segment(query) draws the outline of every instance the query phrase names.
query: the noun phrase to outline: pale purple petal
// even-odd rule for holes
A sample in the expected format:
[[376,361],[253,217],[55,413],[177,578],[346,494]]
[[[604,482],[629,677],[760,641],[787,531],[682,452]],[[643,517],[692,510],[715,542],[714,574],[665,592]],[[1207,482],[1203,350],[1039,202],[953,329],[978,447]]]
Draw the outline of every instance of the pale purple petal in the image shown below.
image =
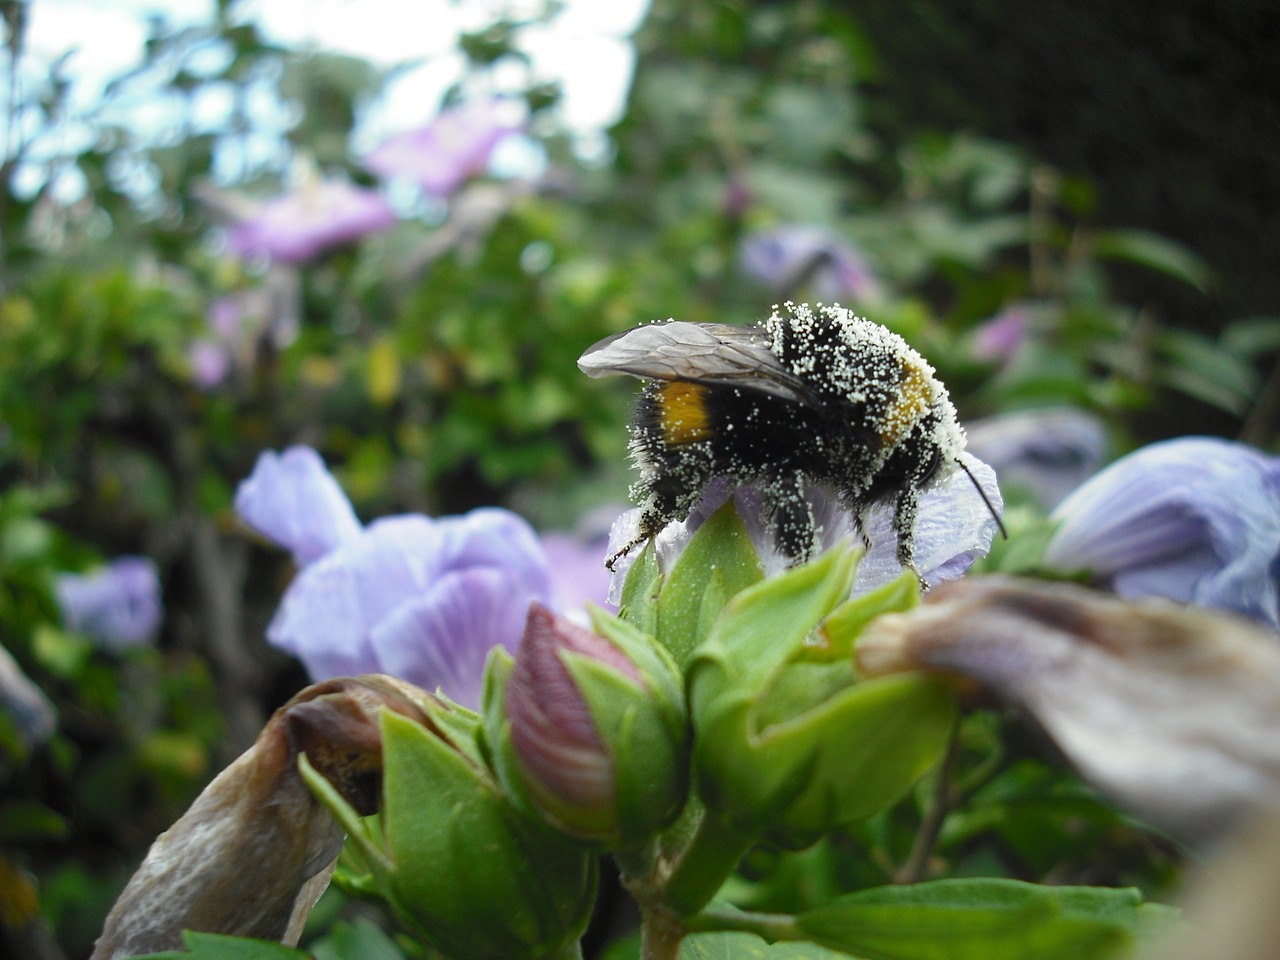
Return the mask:
[[785,225],[751,234],[742,245],[742,266],[746,272],[776,292],[791,294],[803,282],[819,300],[875,301],[882,296],[881,286],[862,253],[829,228],[812,225]]
[[471,177],[484,171],[497,144],[515,128],[501,119],[495,102],[445,109],[427,126],[390,137],[363,160],[364,167],[384,178],[403,178],[419,184],[425,191],[437,196],[448,196]]
[[1051,509],[1102,466],[1108,447],[1106,430],[1098,417],[1070,408],[1048,408],[1000,414],[965,424],[968,451],[993,467],[1005,493],[1016,487],[1028,490],[1044,508]]
[[348,499],[317,453],[306,446],[295,446],[279,454],[269,450],[260,455],[250,477],[240,484],[235,497],[235,509],[245,523],[291,552],[299,566],[304,566],[359,537],[361,526]]
[[55,590],[65,623],[70,629],[84,634],[108,649],[118,650],[147,643],[158,629],[162,612],[158,571],[154,562],[148,557],[128,556],[116,559],[104,568],[88,574],[63,574],[56,579]]
[[[954,469],[922,492],[915,528],[915,563],[929,586],[963,576],[977,559],[987,553],[999,527],[990,510],[1000,513],[1004,505],[993,469],[965,451],[960,457],[991,502],[989,508],[964,470]],[[687,519],[669,524],[653,539],[660,570],[669,571],[700,524],[732,496],[766,575],[773,576],[787,568],[789,560],[777,550],[762,510],[762,499],[750,483],[737,488],[720,478],[709,484]],[[853,594],[867,593],[903,574],[896,555],[897,543],[891,504],[876,504],[866,511],[864,528],[872,545],[860,562]],[[805,491],[817,529],[819,550],[827,550],[843,539],[859,542],[853,517],[830,492],[817,485]],[[610,556],[637,536],[640,509],[626,513],[614,524],[608,549]],[[627,571],[642,548],[638,546],[616,562],[608,599],[617,604]]]
[[325,250],[351,242],[365,235],[388,228],[396,222],[395,214],[385,199],[376,192],[341,181],[325,181],[306,185],[297,191],[263,204],[254,216],[233,226],[228,235],[228,246],[232,253],[241,257],[265,256],[276,262],[299,263],[312,259]]
[[436,522],[441,538],[438,550],[440,567],[451,570],[490,566],[502,568],[515,583],[540,599],[550,599],[551,581],[546,557],[535,531],[524,519],[507,510],[496,508],[480,508],[463,515],[439,518]]
[[608,555],[606,537],[585,541],[569,533],[551,532],[542,535],[541,542],[548,561],[557,608],[567,613],[584,608],[587,603],[603,605],[608,602],[610,574],[603,564]]
[[485,661],[492,647],[500,644],[513,652],[519,640],[530,603],[538,597],[505,571],[496,567],[479,567],[445,573],[424,592],[402,604],[392,614],[380,620],[371,632],[370,643],[381,670],[429,690],[438,690],[456,702],[471,709],[479,707]]
[[[931,586],[963,576],[978,558],[988,553],[999,526],[966,472],[957,468],[947,474],[936,485],[923,493],[915,528],[915,562],[925,582]],[[892,529],[892,509],[885,505],[878,505],[868,512],[865,525],[871,546],[859,564],[854,594],[870,591],[901,575],[902,569],[896,558],[896,536]],[[1002,510],[1003,502],[994,471],[986,464],[965,451],[961,458],[990,501],[997,514]]]
[[407,515],[376,520],[360,535],[303,568],[288,589],[267,633],[269,642],[301,658],[312,680],[385,671],[369,641],[374,629],[385,618],[393,614],[407,599],[423,594],[441,573],[437,556],[440,537],[433,521],[423,516]]
[[1280,550],[1280,462],[1247,446],[1213,438],[1189,437],[1147,446],[1117,461],[1062,502],[1052,516],[1061,523],[1045,552],[1045,564],[1066,571],[1085,570],[1124,596],[1160,596],[1177,601],[1234,610],[1276,627],[1280,625],[1277,579]]

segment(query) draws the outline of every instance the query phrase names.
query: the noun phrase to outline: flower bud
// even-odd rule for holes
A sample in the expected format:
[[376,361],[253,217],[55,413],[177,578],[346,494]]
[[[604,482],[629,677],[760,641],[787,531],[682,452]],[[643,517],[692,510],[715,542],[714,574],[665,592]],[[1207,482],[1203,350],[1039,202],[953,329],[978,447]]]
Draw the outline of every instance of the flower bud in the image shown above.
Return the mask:
[[411,928],[442,954],[486,960],[522,960],[558,955],[580,937],[590,915],[596,888],[596,858],[589,850],[514,806],[485,764],[478,741],[479,717],[440,698],[426,697],[423,723],[387,711],[382,715],[383,801],[380,831],[357,818],[355,810],[314,775],[308,779],[360,848],[372,874],[360,884],[381,892]]
[[535,603],[530,608],[525,631],[501,699],[505,715],[498,714],[490,725],[500,746],[498,766],[504,780],[551,824],[575,836],[614,844],[640,840],[668,823],[678,812],[685,796],[687,739],[681,677],[668,654],[646,635],[598,611],[595,634]]
[[815,562],[741,592],[728,603],[689,667],[690,710],[695,731],[694,768],[706,806],[738,832],[792,847],[806,846],[834,828],[884,809],[931,767],[945,742],[954,717],[954,699],[943,683],[914,675],[858,682],[848,652],[853,631],[877,614],[914,603],[915,587],[910,576],[842,605],[852,583],[856,554],[846,548],[832,550]]

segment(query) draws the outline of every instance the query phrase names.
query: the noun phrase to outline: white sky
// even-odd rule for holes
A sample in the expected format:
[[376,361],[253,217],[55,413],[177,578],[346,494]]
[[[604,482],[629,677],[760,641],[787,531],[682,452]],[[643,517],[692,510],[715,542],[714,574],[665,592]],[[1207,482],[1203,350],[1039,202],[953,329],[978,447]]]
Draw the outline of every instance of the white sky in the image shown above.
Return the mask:
[[[517,16],[538,8],[529,0],[244,0],[233,9],[237,22],[256,21],[266,38],[292,48],[325,50],[358,56],[382,67],[413,61],[422,62],[393,81],[357,131],[355,150],[360,153],[391,132],[420,125],[431,118],[445,88],[459,77],[461,60],[453,48],[457,33],[485,27],[504,11]],[[584,143],[617,119],[630,82],[634,58],[629,38],[645,13],[648,0],[565,0],[565,11],[548,26],[521,31],[521,48],[529,55],[534,80],[560,80],[564,94],[559,113],[568,128],[582,135]],[[68,64],[74,79],[71,115],[89,113],[97,103],[106,82],[140,62],[148,15],[160,14],[176,26],[211,22],[214,0],[32,0],[23,73],[28,77],[46,74],[56,59],[70,52]],[[128,105],[131,126],[165,128],[161,105],[136,101]],[[206,103],[196,103],[197,112],[214,125],[227,106],[211,91]],[[74,143],[78,132],[73,128],[61,133],[61,144]],[[527,74],[508,76],[512,88],[521,86]]]

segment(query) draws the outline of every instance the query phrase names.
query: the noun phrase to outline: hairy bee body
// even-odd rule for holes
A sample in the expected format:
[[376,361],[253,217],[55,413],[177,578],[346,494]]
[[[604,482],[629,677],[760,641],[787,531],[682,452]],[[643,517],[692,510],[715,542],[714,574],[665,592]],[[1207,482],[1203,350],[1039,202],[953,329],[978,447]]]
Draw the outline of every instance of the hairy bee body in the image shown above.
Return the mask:
[[640,539],[652,537],[668,523],[686,516],[710,481],[720,477],[759,488],[778,549],[795,562],[810,558],[821,534],[811,510],[808,489],[816,484],[834,492],[860,525],[863,511],[874,502],[892,501],[899,562],[913,570],[914,524],[921,492],[956,469],[965,441],[952,403],[929,363],[894,333],[839,306],[788,305],[756,328],[670,322],[640,327],[593,345],[578,363],[594,377],[621,372],[647,379],[631,427],[631,456],[641,472],[631,494],[641,504]]

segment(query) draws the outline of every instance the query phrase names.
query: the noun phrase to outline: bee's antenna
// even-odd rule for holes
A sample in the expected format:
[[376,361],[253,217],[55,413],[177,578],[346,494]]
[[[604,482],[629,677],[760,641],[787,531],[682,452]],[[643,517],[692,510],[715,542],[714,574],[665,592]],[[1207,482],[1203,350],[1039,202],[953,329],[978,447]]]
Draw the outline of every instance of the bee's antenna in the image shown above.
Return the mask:
[[1008,540],[1007,531],[1001,519],[987,495],[965,463],[957,457],[955,463],[965,472],[987,508],[990,514],[995,521],[1003,539]]

